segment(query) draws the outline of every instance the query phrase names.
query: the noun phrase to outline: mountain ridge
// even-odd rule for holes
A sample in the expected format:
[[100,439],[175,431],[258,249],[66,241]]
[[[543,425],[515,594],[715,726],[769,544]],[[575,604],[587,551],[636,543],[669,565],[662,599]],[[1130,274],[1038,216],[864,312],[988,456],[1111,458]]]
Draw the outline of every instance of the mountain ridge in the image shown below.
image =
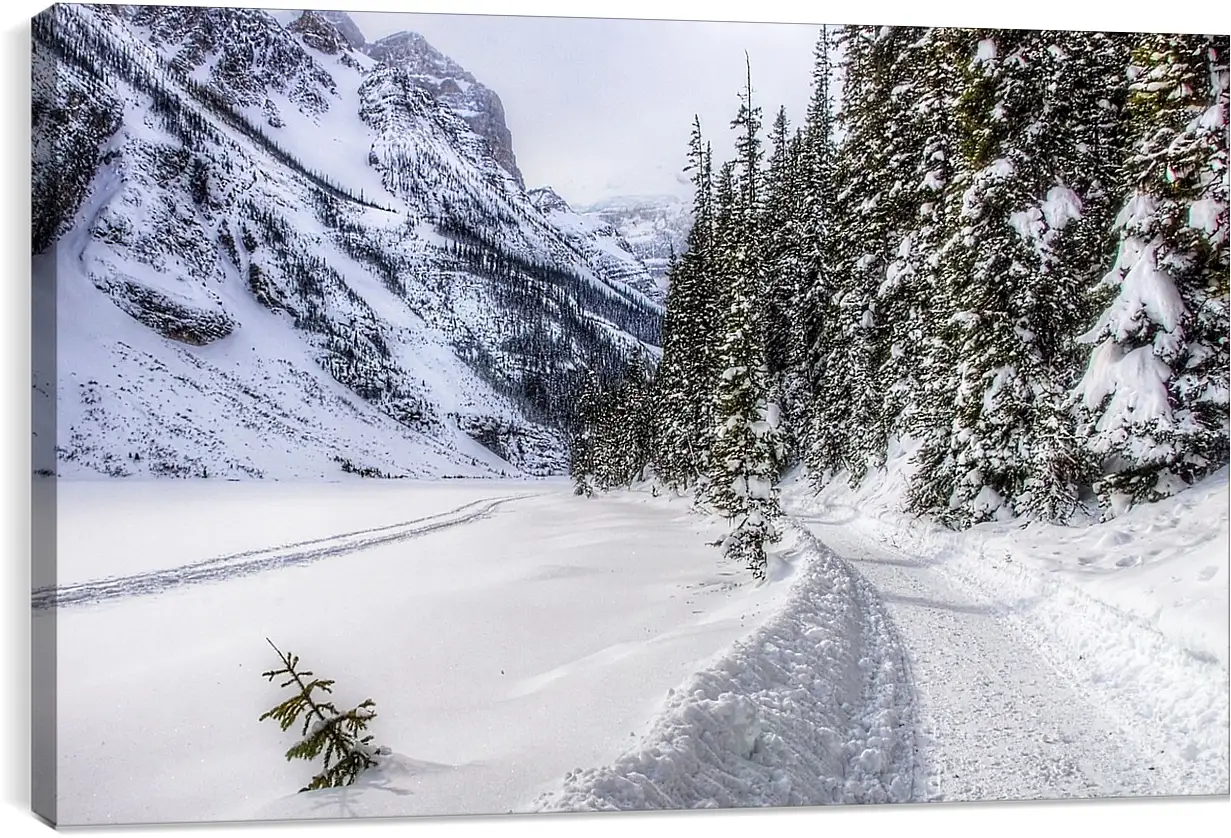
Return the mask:
[[609,225],[616,230],[629,249],[647,268],[664,297],[668,286],[667,270],[672,257],[683,255],[692,223],[690,203],[676,195],[657,194],[614,196],[574,209],[577,213]]
[[605,272],[659,304],[665,306],[665,287],[658,283],[648,267],[624,238],[616,226],[595,215],[586,215],[576,212],[567,201],[549,186],[528,190],[531,202],[593,262],[602,265]]
[[[60,367],[35,379],[35,399],[55,400],[59,474],[130,476],[326,477],[347,472],[391,476],[538,474],[561,471],[567,406],[586,369],[614,376],[632,355],[656,355],[661,309],[592,262],[538,211],[483,137],[418,84],[412,73],[347,48],[311,18],[294,28],[253,10],[214,10],[197,18],[173,7],[54,6],[35,19],[33,194],[36,315],[58,324]],[[240,79],[232,57],[252,49],[252,73]]]

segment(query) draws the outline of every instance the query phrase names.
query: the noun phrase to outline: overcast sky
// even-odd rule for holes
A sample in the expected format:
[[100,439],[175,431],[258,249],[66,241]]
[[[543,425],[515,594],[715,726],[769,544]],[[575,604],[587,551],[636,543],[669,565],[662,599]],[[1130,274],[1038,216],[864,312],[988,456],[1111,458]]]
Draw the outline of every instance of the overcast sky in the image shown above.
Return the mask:
[[693,115],[698,114],[719,160],[733,155],[731,121],[744,83],[744,51],[749,52],[755,100],[768,127],[779,105],[785,105],[793,124],[802,119],[808,100],[812,54],[819,28],[811,25],[775,23],[729,23],[361,12],[350,13],[369,41],[403,30],[417,31],[501,96],[513,141],[513,148],[528,187],[550,185],[573,205],[586,205],[608,196],[639,194],[688,194],[682,169]]

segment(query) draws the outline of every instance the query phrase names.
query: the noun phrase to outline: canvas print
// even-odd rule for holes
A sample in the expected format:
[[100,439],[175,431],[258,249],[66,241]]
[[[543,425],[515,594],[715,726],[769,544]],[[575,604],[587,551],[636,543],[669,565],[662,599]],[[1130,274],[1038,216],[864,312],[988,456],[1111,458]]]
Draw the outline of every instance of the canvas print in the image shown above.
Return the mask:
[[857,25],[755,24],[59,3],[32,19],[33,809],[52,824],[75,825],[1228,795],[1228,35]]

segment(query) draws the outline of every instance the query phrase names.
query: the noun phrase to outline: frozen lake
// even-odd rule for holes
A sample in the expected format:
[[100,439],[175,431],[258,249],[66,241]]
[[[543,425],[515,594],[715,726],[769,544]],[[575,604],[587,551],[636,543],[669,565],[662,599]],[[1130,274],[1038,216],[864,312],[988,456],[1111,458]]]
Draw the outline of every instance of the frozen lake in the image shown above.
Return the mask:
[[[635,740],[675,686],[755,626],[790,585],[753,588],[744,569],[725,565],[708,524],[684,503],[646,497],[577,498],[563,481],[357,481],[328,484],[194,481],[61,483],[59,497],[61,588],[81,594],[77,601],[36,612],[36,618],[59,620],[59,821],[64,824],[365,815],[496,813],[525,808],[573,769],[610,762]],[[295,795],[316,769],[282,757],[296,737],[257,717],[287,695],[260,675],[278,664],[266,636],[320,676],[336,679],[335,700],[343,710],[370,696],[376,703],[375,743],[392,748],[395,757],[369,782],[338,792]]]

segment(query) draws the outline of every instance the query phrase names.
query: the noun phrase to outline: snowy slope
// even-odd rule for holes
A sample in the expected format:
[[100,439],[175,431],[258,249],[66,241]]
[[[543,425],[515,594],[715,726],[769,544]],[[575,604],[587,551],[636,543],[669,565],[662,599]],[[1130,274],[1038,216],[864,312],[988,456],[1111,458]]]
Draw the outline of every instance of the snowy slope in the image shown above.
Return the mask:
[[565,200],[549,187],[540,187],[527,192],[533,203],[591,262],[602,266],[606,274],[635,289],[658,304],[665,304],[665,292],[647,266],[633,251],[633,247],[623,237],[617,228],[610,223],[594,215],[582,215],[573,210]]
[[656,341],[660,310],[585,257],[538,211],[483,138],[400,70],[350,48],[331,23],[311,16],[286,28],[264,12],[244,9],[57,6],[36,20],[34,197],[36,304],[58,323],[59,381],[35,381],[35,398],[57,398],[61,474],[320,477],[345,469],[404,476],[548,472],[563,466],[559,423],[584,356],[617,369],[628,354]]
[[688,202],[672,195],[652,195],[648,196],[623,196],[610,198],[576,210],[581,215],[612,226],[631,251],[649,270],[663,295],[667,290],[666,271],[672,254],[680,255],[685,251],[688,234],[691,228],[691,208]]

